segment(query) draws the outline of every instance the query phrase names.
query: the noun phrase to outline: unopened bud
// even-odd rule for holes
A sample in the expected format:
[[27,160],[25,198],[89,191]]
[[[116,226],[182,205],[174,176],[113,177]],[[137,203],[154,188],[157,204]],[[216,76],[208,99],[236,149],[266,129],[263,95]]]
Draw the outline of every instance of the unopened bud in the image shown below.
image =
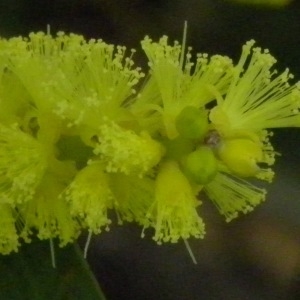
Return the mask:
[[184,171],[189,178],[195,182],[199,184],[206,184],[212,180],[215,176],[217,172],[217,161],[212,150],[208,147],[202,146],[195,151],[190,153],[183,161],[183,165]]

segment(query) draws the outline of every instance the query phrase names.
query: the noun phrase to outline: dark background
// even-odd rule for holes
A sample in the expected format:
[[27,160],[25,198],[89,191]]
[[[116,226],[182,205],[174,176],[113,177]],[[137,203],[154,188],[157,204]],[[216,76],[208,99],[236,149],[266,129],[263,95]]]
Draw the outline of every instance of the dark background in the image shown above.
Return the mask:
[[[268,200],[252,213],[229,224],[225,223],[210,203],[206,201],[202,208],[202,213],[207,225],[207,237],[202,241],[190,241],[199,265],[193,264],[183,244],[157,246],[150,238],[140,239],[140,229],[133,225],[112,228],[109,233],[105,233],[93,239],[88,259],[94,272],[109,300],[186,300],[202,299],[207,300],[261,300],[287,300],[300,299],[300,134],[298,129],[283,129],[275,132],[273,142],[277,150],[282,153],[276,166],[277,174],[274,185],[270,185]],[[83,34],[87,37],[103,38],[106,42],[124,45],[138,49],[140,40],[147,34],[156,39],[166,33],[171,39],[181,40],[184,19],[188,21],[188,43],[198,52],[228,55],[235,59],[239,57],[242,44],[253,37],[261,47],[270,49],[271,53],[278,59],[278,70],[289,67],[298,80],[300,77],[300,2],[295,0],[287,7],[283,9],[258,8],[233,4],[228,1],[214,0],[54,0],[0,0],[0,35],[7,37],[18,35],[26,35],[32,31],[46,30],[46,25],[50,24],[52,34],[59,30]],[[143,55],[138,55],[136,59],[138,63],[143,65],[145,61]]]

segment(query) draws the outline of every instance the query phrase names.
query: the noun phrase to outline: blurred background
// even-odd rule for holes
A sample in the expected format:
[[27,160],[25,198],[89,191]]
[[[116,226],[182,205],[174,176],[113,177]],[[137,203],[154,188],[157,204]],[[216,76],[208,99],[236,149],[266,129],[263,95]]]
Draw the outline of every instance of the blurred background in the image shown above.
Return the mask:
[[[141,229],[133,225],[112,228],[110,232],[94,237],[88,257],[91,267],[109,300],[135,299],[140,300],[192,300],[196,299],[213,300],[217,299],[224,300],[296,300],[300,298],[300,129],[282,129],[275,132],[273,142],[276,149],[282,153],[275,168],[277,172],[274,184],[269,186],[268,200],[252,213],[228,224],[223,219],[209,202],[205,202],[202,208],[202,214],[207,226],[207,237],[202,241],[192,240],[190,243],[199,264],[193,264],[183,244],[157,246],[150,238],[140,239]],[[5,37],[25,35],[32,31],[46,30],[47,23],[51,25],[51,32],[62,31],[82,34],[88,38],[101,38],[108,42],[139,49],[141,40],[146,34],[156,39],[165,34],[172,39],[181,40],[184,20],[188,20],[188,45],[192,46],[195,52],[226,55],[238,60],[242,45],[249,39],[255,39],[260,47],[268,48],[278,60],[277,68],[282,71],[288,66],[299,81],[300,78],[300,2],[295,0],[288,5],[280,8],[264,6],[243,5],[226,0],[70,0],[0,0],[0,36]],[[137,64],[145,65],[145,58],[141,55],[136,55]]]

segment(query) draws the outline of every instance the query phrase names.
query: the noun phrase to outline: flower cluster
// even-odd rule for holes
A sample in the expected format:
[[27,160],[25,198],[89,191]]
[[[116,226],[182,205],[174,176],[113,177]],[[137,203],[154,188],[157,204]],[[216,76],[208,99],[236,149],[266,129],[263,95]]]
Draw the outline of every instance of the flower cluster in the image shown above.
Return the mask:
[[255,48],[253,40],[243,46],[241,57],[236,65],[226,56],[204,54],[192,55],[192,49],[178,43],[170,44],[165,36],[155,43],[148,36],[140,43],[149,61],[147,76],[135,66],[131,55],[126,56],[126,48],[107,44],[101,40],[86,40],[80,35],[59,33],[55,37],[42,33],[31,33],[28,38],[0,39],[0,253],[5,254],[16,251],[22,242],[29,242],[33,236],[43,239],[59,239],[61,247],[75,240],[83,230],[96,234],[109,229],[112,220],[135,222],[142,227],[142,237],[151,227],[156,243],[173,242],[191,237],[202,238],[205,233],[204,223],[199,215],[200,204],[199,193],[205,193],[227,221],[250,211],[265,199],[266,189],[254,185],[250,179],[271,181],[273,176],[272,167],[276,154],[269,139],[272,134],[268,128],[300,126],[300,85],[290,83],[292,76],[288,70],[278,74],[273,68],[275,60],[267,51]]

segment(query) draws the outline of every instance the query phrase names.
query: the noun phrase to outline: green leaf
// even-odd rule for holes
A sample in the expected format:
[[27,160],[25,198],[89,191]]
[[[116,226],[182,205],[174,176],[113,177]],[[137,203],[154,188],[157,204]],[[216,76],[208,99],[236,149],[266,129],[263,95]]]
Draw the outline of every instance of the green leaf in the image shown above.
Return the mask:
[[98,285],[87,263],[84,259],[77,245],[70,245],[63,248],[56,247],[55,252],[56,269],[52,267],[49,241],[40,241],[23,245],[18,253],[14,253],[7,256],[0,256],[0,299],[19,300],[78,300],[88,299],[91,300],[106,300]]

